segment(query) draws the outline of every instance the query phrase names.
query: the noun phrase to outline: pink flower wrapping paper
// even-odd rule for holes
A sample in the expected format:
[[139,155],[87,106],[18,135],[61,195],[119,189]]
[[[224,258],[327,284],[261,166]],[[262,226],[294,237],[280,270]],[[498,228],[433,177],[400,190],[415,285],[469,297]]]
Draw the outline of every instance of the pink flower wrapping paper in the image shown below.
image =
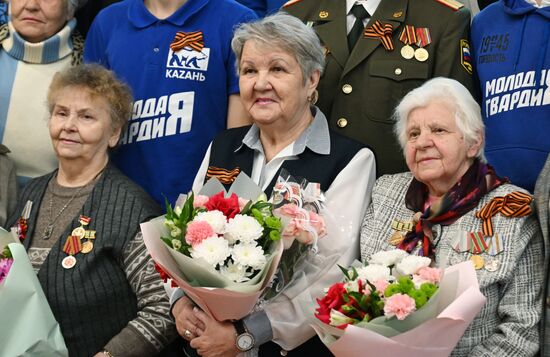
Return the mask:
[[486,298],[480,291],[473,265],[468,261],[446,268],[440,285],[433,309],[422,309],[414,313],[410,317],[420,313],[426,315],[400,321],[393,319],[387,320],[383,316],[361,326],[349,325],[344,331],[323,323],[315,318],[312,326],[323,341],[335,356],[349,357],[388,356],[427,357],[448,356],[459,341],[467,327],[479,312],[485,303]]

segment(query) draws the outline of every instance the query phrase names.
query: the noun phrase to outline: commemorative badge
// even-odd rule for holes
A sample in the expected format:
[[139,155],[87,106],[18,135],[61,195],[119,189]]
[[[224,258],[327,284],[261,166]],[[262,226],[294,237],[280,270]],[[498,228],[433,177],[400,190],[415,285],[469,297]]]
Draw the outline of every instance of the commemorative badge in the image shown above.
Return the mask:
[[410,45],[416,44],[417,41],[416,36],[415,27],[411,25],[406,25],[399,37],[400,41],[406,45],[402,47],[400,52],[402,57],[406,59],[412,59],[415,53],[414,48]]
[[76,236],[71,235],[67,237],[67,238],[63,246],[63,251],[69,255],[63,259],[61,264],[63,268],[68,269],[73,268],[76,264],[76,258],[73,256],[78,253],[82,250],[82,246],[80,238]]
[[414,56],[417,61],[424,62],[429,58],[429,54],[425,47],[429,45],[432,41],[430,31],[428,28],[416,28],[416,38],[417,40],[416,44],[419,48],[415,50]]

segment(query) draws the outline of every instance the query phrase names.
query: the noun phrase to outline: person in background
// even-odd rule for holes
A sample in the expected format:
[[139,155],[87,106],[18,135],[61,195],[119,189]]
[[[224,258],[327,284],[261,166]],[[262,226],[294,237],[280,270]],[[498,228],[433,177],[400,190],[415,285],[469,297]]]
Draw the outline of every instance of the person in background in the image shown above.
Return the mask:
[[[329,227],[327,236],[319,240],[317,255],[278,296],[267,301],[264,308],[236,322],[216,322],[201,311],[194,310],[192,301],[177,291],[172,297],[172,301],[179,297],[172,310],[178,331],[201,356],[234,356],[255,347],[260,356],[332,356],[307,322],[308,318],[300,306],[300,300],[323,294],[323,289],[339,279],[341,272],[336,265],[349,266],[358,256],[359,222],[370,200],[370,192],[375,179],[375,158],[373,152],[362,145],[331,130],[322,111],[315,106],[316,89],[323,67],[322,49],[314,31],[295,18],[286,14],[275,14],[253,23],[245,24],[236,30],[232,45],[238,61],[240,92],[244,106],[253,120],[253,125],[224,131],[215,138],[206,154],[193,186],[196,193],[210,177],[217,177],[226,182],[228,172],[242,171],[260,186],[269,197],[280,171],[284,169],[295,177],[318,183],[325,194],[326,210],[334,215],[333,219],[347,229],[343,235],[334,234],[338,229]],[[245,330],[254,336],[254,346],[241,345]]]
[[512,183],[533,192],[536,180],[550,151],[550,141],[547,136],[550,126],[550,0],[502,0],[487,7],[474,18],[472,25],[472,52],[481,95],[481,108],[486,128],[487,139],[485,153],[487,159],[501,175],[508,176]]
[[282,5],[287,1],[285,0],[236,0],[240,3],[244,5],[253,10],[257,15],[257,16],[261,18],[266,16],[272,14],[280,9]]
[[550,154],[537,180],[534,194],[538,217],[544,240],[544,258],[545,256],[544,269],[545,275],[544,284],[543,305],[541,323],[541,333],[540,356],[547,356],[550,352],[550,268],[549,264],[550,252]]
[[[366,261],[376,252],[395,248],[432,258],[437,266],[451,265],[470,260],[474,265],[481,293],[487,298],[485,305],[468,327],[451,354],[458,357],[497,356],[506,357],[535,356],[539,348],[538,322],[541,316],[544,247],[537,219],[531,208],[532,198],[526,191],[509,183],[498,175],[485,161],[483,153],[484,129],[479,106],[466,88],[455,80],[444,78],[435,78],[407,94],[396,109],[395,131],[403,150],[410,172],[384,176],[378,179],[373,190],[372,203],[365,216],[361,232],[361,258]],[[412,229],[399,229],[399,222],[412,223]]]
[[113,4],[102,11],[95,19],[87,37],[84,57],[86,62],[96,62],[112,70],[132,88],[135,100],[132,116],[128,129],[123,132],[120,146],[113,156],[113,162],[118,168],[146,190],[156,201],[164,205],[165,197],[173,204],[180,193],[187,193],[208,146],[216,134],[225,128],[248,124],[249,120],[240,103],[234,57],[229,48],[234,26],[257,17],[251,10],[231,0],[179,0],[175,1],[147,0],[131,0]]
[[160,214],[159,206],[140,188],[109,163],[108,151],[116,145],[131,113],[132,97],[129,88],[118,80],[113,73],[97,65],[84,65],[67,69],[55,75],[49,88],[47,102],[51,116],[47,123],[50,138],[59,163],[57,170],[28,182],[22,192],[15,214],[8,219],[8,227],[22,228],[20,214],[25,211],[26,229],[19,229],[20,236],[55,317],[59,324],[70,356],[102,357],[123,356],[149,357],[155,355],[175,337],[175,328],[169,316],[169,303],[160,278],[146,249],[139,228],[139,224]]
[[297,17],[314,28],[323,45],[326,63],[323,76],[320,81],[318,106],[327,116],[331,128],[342,134],[357,140],[372,147],[378,159],[378,175],[405,171],[406,167],[398,143],[392,133],[393,122],[392,115],[394,108],[407,92],[421,85],[432,77],[442,76],[456,79],[470,90],[474,90],[468,40],[469,35],[470,13],[464,5],[454,0],[340,0],[291,0],[285,4],[283,10]]
[[47,87],[56,71],[79,64],[82,60],[83,39],[75,30],[76,21],[73,17],[76,9],[86,1],[79,0],[57,0],[43,1],[11,0],[8,4],[11,15],[10,21],[0,27],[0,142],[11,149],[8,156],[15,162],[19,185],[31,178],[40,176],[53,170],[57,165],[56,158],[51,146],[46,123],[47,111],[45,106]]
[[0,227],[3,227],[6,222],[7,218],[13,211],[17,202],[17,193],[18,189],[16,179],[15,166],[12,160],[6,155],[11,151],[5,146],[0,143]]
[[101,10],[106,7],[121,0],[93,0],[95,1],[90,1],[76,11],[75,17],[77,20],[77,30],[81,33],[85,38],[94,19]]

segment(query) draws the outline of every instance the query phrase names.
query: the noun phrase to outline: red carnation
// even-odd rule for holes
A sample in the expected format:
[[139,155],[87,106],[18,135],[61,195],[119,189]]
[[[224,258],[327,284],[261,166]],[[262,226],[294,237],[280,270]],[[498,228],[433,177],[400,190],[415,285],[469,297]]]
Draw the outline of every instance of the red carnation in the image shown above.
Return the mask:
[[233,218],[236,214],[240,213],[238,198],[239,197],[235,194],[233,192],[229,198],[225,198],[222,190],[218,193],[210,197],[208,201],[205,205],[208,211],[217,210],[221,211],[228,219]]
[[326,295],[321,299],[317,299],[319,307],[317,308],[315,316],[320,320],[328,324],[330,323],[330,313],[332,309],[339,310],[341,306],[346,303],[343,297],[346,292],[344,285],[345,284],[341,282],[335,284],[330,287]]

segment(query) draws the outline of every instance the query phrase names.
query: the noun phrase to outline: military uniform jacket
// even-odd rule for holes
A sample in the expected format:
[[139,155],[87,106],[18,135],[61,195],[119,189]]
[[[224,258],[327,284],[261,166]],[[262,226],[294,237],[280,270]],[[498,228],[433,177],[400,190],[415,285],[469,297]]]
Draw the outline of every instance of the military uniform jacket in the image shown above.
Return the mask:
[[[378,175],[407,171],[401,150],[393,132],[393,110],[404,95],[431,78],[440,76],[454,78],[473,91],[472,69],[470,61],[468,39],[470,24],[470,11],[453,0],[382,0],[366,27],[370,26],[377,20],[383,24],[391,24],[394,51],[386,50],[379,39],[360,37],[350,54],[347,45],[346,12],[345,0],[304,0],[287,2],[284,9],[315,29],[326,51],[326,65],[319,84],[319,100],[317,105],[327,116],[331,128],[342,134],[353,138],[373,148],[377,157]],[[398,39],[406,24],[419,28],[428,28],[431,36],[431,43],[425,47],[429,55],[425,62],[401,57],[401,48],[406,45]]]

